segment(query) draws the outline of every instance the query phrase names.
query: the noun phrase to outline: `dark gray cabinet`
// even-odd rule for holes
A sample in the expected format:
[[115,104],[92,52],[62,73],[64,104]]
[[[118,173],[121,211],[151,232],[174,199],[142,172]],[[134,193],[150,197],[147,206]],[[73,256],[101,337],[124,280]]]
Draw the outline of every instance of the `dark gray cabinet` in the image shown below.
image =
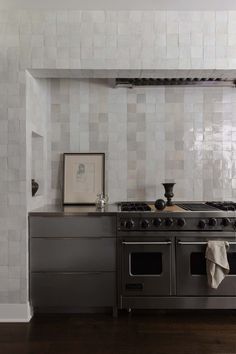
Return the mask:
[[30,300],[32,305],[35,310],[51,311],[54,309],[66,310],[70,308],[81,309],[103,307],[116,307],[116,216],[89,216],[82,216],[61,217],[53,216],[29,216],[30,243]]
[[63,272],[55,273],[40,273],[36,273],[32,273],[31,280],[31,297],[34,307],[42,308],[43,309],[57,307],[80,309],[84,307],[90,308],[97,307],[115,307],[115,301],[114,297],[115,289],[115,272],[87,272],[61,273]]
[[52,216],[44,217],[38,217],[34,216],[30,217],[30,231],[31,237],[97,237],[115,237],[116,233],[115,222],[116,218],[111,216],[99,216],[82,216],[50,217]]
[[116,238],[37,238],[33,238],[31,241],[31,252],[33,256],[31,259],[31,271],[58,271],[56,272],[65,271],[90,271],[92,272],[97,271],[101,272],[110,271],[115,271],[115,246]]

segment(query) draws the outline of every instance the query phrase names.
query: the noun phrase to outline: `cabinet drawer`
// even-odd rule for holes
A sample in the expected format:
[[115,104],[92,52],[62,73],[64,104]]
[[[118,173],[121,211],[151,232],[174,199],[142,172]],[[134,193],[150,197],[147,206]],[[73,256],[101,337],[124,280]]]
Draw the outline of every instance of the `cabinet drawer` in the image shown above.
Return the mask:
[[86,273],[82,274],[76,273],[72,274],[48,273],[31,273],[30,292],[30,298],[33,306],[42,307],[105,307],[114,306],[115,302],[115,273],[111,272],[105,273]]
[[31,271],[115,271],[116,255],[116,238],[34,238],[30,240],[30,267]]
[[30,236],[33,237],[89,237],[114,237],[116,234],[116,217],[110,216],[80,216],[76,217],[74,216],[72,217],[30,217],[29,221],[30,223]]

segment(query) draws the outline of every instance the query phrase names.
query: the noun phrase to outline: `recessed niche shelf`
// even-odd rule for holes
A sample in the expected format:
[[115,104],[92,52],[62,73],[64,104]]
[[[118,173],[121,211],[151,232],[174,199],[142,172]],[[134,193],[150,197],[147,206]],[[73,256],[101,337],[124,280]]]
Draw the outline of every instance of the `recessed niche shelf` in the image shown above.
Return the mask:
[[31,179],[33,179],[39,184],[39,188],[37,192],[33,198],[45,195],[44,194],[44,153],[43,155],[44,147],[44,140],[43,136],[40,135],[34,131],[32,131],[31,138],[32,153],[31,156]]

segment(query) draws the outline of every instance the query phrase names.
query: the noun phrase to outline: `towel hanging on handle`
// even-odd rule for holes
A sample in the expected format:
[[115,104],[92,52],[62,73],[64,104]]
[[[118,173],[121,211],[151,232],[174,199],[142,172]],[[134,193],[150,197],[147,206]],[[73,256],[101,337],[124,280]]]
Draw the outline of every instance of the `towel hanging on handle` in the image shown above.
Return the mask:
[[227,251],[229,248],[229,243],[226,241],[210,240],[212,241],[208,241],[208,242],[205,254],[206,261],[206,265],[208,284],[211,288],[216,289],[217,289],[220,284],[228,273],[230,269],[227,256]]

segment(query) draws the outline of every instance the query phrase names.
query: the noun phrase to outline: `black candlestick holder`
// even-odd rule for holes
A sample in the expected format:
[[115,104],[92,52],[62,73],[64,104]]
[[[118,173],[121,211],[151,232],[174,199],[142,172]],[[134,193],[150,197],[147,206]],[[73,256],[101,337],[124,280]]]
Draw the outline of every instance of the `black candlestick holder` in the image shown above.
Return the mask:
[[172,206],[173,204],[171,200],[171,198],[173,198],[174,197],[173,188],[175,184],[176,183],[163,183],[164,189],[165,189],[165,193],[164,195],[167,199],[167,206]]

